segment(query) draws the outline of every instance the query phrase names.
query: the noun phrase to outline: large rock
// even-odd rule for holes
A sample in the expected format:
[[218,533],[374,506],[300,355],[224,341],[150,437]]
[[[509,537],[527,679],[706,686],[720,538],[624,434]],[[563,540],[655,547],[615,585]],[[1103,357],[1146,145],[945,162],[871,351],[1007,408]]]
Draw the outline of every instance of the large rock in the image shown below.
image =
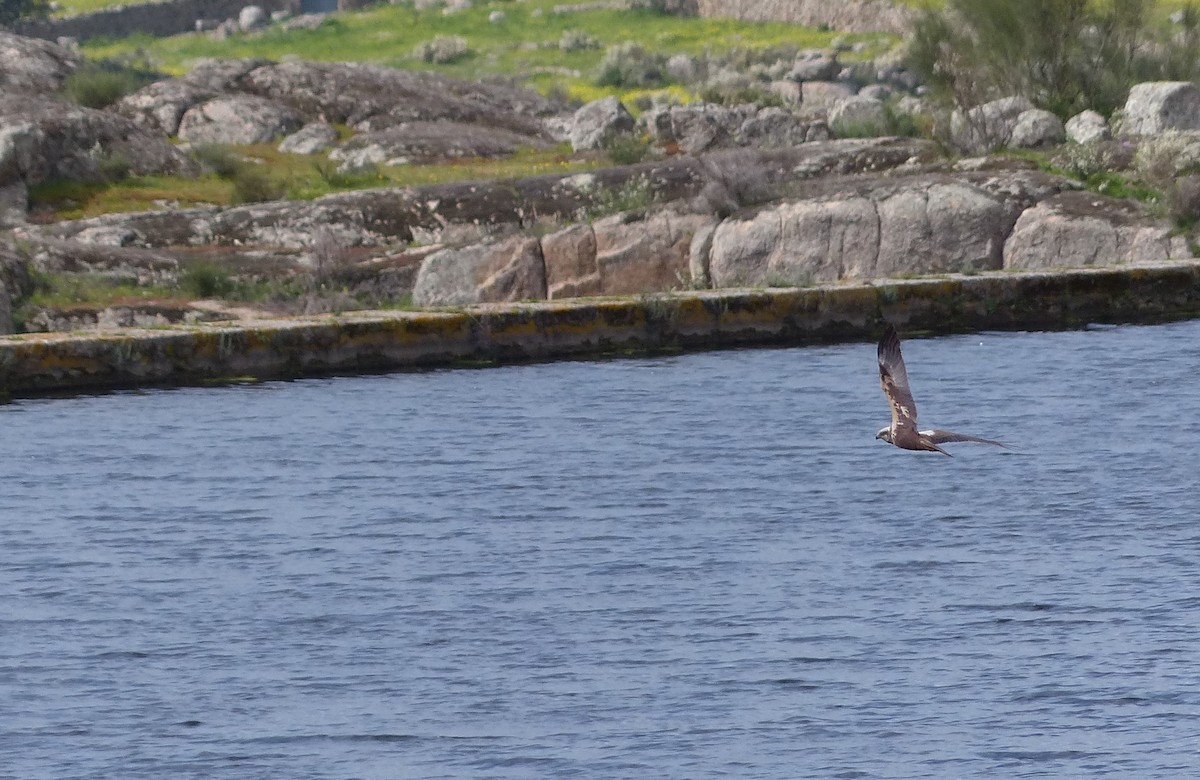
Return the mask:
[[1169,130],[1200,130],[1200,87],[1191,82],[1149,82],[1135,85],[1131,89],[1123,111],[1120,132],[1124,135],[1153,135]]
[[5,31],[0,31],[0,93],[24,92],[45,95],[52,94],[58,90],[66,78],[77,69],[81,61],[80,55],[64,47],[44,40],[19,36]]
[[812,136],[814,123],[804,119],[789,111],[776,107],[764,107],[744,120],[735,133],[734,140],[739,146],[749,146],[759,149],[774,149],[794,146],[812,140]]
[[429,73],[354,63],[296,62],[276,63],[260,59],[201,60],[185,77],[154,83],[122,99],[114,110],[144,125],[172,135],[179,132],[180,120],[187,111],[215,98],[249,95],[270,99],[276,107],[284,107],[305,122],[320,121],[345,124],[360,132],[379,131],[405,122],[447,120],[498,128],[535,136],[545,136],[540,117],[552,113],[552,103],[531,90],[495,83],[484,84]]
[[855,88],[851,85],[843,82],[825,81],[806,81],[801,86],[801,105],[806,112],[815,113],[828,112],[839,102],[855,94]]
[[696,154],[716,149],[749,146],[761,149],[772,149],[792,146],[811,140],[814,123],[810,120],[778,107],[759,108],[750,104],[731,107],[702,103],[651,110],[642,115],[641,123],[654,142],[660,145],[674,144],[685,153]]
[[296,131],[304,124],[303,117],[297,112],[275,101],[250,95],[233,95],[214,98],[188,109],[180,120],[178,134],[181,139],[194,143],[247,144],[266,143]]
[[835,136],[878,136],[887,134],[888,118],[883,104],[880,100],[860,95],[856,95],[839,101],[830,111],[828,118],[829,127]]
[[[305,249],[316,227],[324,226],[338,234],[343,246],[386,246],[418,240],[423,244],[442,243],[455,226],[477,226],[485,229],[528,225],[536,219],[576,220],[580,213],[631,189],[644,190],[663,203],[692,200],[719,178],[723,187],[737,193],[767,191],[774,185],[792,186],[804,180],[818,180],[826,175],[884,171],[936,157],[935,143],[916,139],[850,139],[806,144],[776,151],[742,150],[714,153],[715,169],[694,157],[679,155],[652,162],[567,175],[543,175],[511,180],[493,187],[470,181],[405,188],[378,188],[337,193],[308,201],[258,203],[226,208],[208,207],[116,214],[24,228],[27,234],[68,240],[92,227],[117,226],[130,228],[143,248],[208,245],[265,246]],[[754,195],[746,203],[762,200]]]
[[1086,110],[1070,118],[1065,124],[1064,130],[1069,141],[1080,144],[1088,144],[1111,139],[1111,133],[1107,123],[1099,113],[1091,110]]
[[411,122],[380,131],[361,134],[352,138],[330,154],[330,159],[343,163],[347,170],[360,169],[372,164],[399,165],[466,157],[498,157],[512,154],[522,148],[545,146],[545,142],[538,137],[525,135],[500,128],[491,128],[450,121]]
[[835,56],[820,50],[805,50],[798,54],[794,63],[787,75],[788,79],[796,82],[817,81],[828,81],[834,78],[841,70],[841,66],[837,61]]
[[1031,102],[1024,97],[1014,96],[990,102],[965,111],[955,110],[951,117],[951,139],[956,146],[971,153],[982,154],[1008,145],[1021,114],[1035,108]]
[[427,72],[404,70],[369,64],[295,61],[256,67],[236,81],[239,90],[276,100],[311,120],[321,117],[332,123],[343,123],[361,132],[374,131],[412,121],[447,120],[506,129],[529,135],[543,134],[540,118],[553,112],[553,105],[533,90],[491,82],[485,83],[456,79]]
[[1185,237],[1173,235],[1172,226],[1165,221],[1152,219],[1135,203],[1081,191],[1058,194],[1025,211],[1017,221],[1004,247],[1004,268],[1019,270],[1106,265],[1179,259],[1193,257]]
[[196,164],[172,146],[165,138],[147,132],[129,120],[106,112],[81,107],[50,98],[27,95],[0,95],[0,187],[19,181],[31,185],[55,178],[89,181],[104,181],[106,164],[119,158],[134,174],[173,174],[194,175],[198,170]]
[[693,236],[717,223],[716,218],[709,215],[661,213],[649,215],[637,212],[609,216],[590,225],[575,225],[542,238],[542,253],[545,261],[548,298],[552,299],[590,295],[636,294],[670,290],[691,284],[690,255]]
[[1058,145],[1066,140],[1065,128],[1061,119],[1051,112],[1039,108],[1020,113],[1009,138],[1009,145],[1014,148],[1041,148]]
[[544,299],[546,295],[545,267],[537,239],[523,236],[515,236],[505,240],[460,248],[448,248],[429,255],[421,264],[413,291],[413,303],[419,306],[452,306],[479,303]]
[[554,299],[598,295],[602,292],[601,281],[596,262],[596,235],[591,224],[584,223],[570,226],[563,230],[544,236],[541,241],[542,252],[545,263],[548,299]]
[[242,8],[238,15],[238,27],[245,32],[265,27],[269,22],[269,17],[266,12],[262,7],[255,5],[249,5]]
[[130,119],[146,129],[171,136],[178,134],[181,120],[186,112],[194,106],[217,96],[216,91],[182,80],[168,80],[151,84],[120,99],[110,110]]
[[714,217],[703,215],[661,213],[647,217],[639,215],[618,215],[597,221],[593,226],[596,243],[596,265],[599,276],[601,293],[615,295],[671,290],[689,284],[689,250],[693,236],[701,228],[716,221]]
[[585,151],[601,148],[608,138],[617,134],[630,133],[635,129],[636,124],[632,116],[618,98],[612,96],[593,101],[579,108],[574,114],[569,131],[569,140],[574,151]]
[[327,122],[315,121],[307,124],[299,130],[283,139],[278,146],[279,150],[286,153],[307,155],[316,154],[326,150],[335,144],[339,137],[336,129]]
[[1066,186],[1060,180],[1033,172],[1003,172],[960,176],[923,175],[865,180],[859,185],[815,193],[812,198],[774,205],[742,219],[728,219],[718,226],[712,238],[708,267],[713,286],[785,285],[892,276],[914,273],[937,273],[1000,268],[1004,241],[1022,209]]

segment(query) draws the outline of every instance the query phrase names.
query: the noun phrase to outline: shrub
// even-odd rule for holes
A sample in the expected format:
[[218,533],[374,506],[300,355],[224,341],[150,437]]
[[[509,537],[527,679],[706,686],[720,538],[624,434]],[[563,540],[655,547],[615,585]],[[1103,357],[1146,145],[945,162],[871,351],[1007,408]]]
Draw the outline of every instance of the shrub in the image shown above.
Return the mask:
[[419,44],[414,51],[414,56],[424,62],[438,64],[449,64],[457,61],[467,56],[470,50],[466,39],[460,36],[438,36],[433,39]]
[[927,8],[918,17],[909,49],[909,65],[926,79],[940,97],[965,109],[1003,96],[1020,95],[1065,117],[1089,107],[1108,115],[1123,102],[1131,84],[1151,80],[1191,80],[1199,71],[1195,55],[1200,49],[1200,18],[1193,12],[1185,14],[1183,34],[1157,39],[1151,23],[1154,0],[1004,0],[948,0],[944,9]]
[[336,277],[337,273],[346,266],[348,259],[348,254],[344,245],[338,237],[329,227],[322,225],[314,230],[309,253],[312,265],[314,285],[316,289],[324,288]]
[[620,187],[599,189],[593,196],[591,205],[585,209],[585,218],[594,219],[613,214],[646,209],[658,200],[652,183],[645,175],[627,180]]
[[65,98],[82,106],[99,109],[113,104],[126,95],[164,77],[145,61],[136,59],[116,60],[86,61],[63,81],[61,92]]
[[218,298],[231,295],[235,291],[237,286],[228,272],[216,265],[209,263],[195,263],[186,268],[180,278],[180,287],[189,294],[197,298]]
[[665,82],[665,57],[651,53],[639,44],[627,41],[606,49],[596,77],[596,85],[620,88],[632,88],[662,86]]
[[133,166],[128,156],[119,151],[111,151],[100,155],[97,160],[97,165],[102,176],[107,182],[116,182],[127,179],[132,170]]
[[193,146],[190,151],[190,155],[203,167],[210,170],[222,179],[233,179],[246,163],[242,157],[227,147],[219,144],[206,143]]
[[255,203],[281,199],[286,192],[286,185],[272,178],[269,173],[259,166],[252,164],[243,164],[232,177],[233,189],[231,201],[235,204]]
[[557,45],[560,50],[566,52],[572,52],[600,48],[600,42],[594,37],[584,31],[576,29],[563,30]]
[[1117,154],[1117,147],[1108,143],[1100,143],[1078,144],[1072,143],[1064,146],[1052,161],[1053,165],[1067,174],[1082,181],[1086,181],[1096,176],[1122,168],[1128,161],[1123,162]]
[[1175,180],[1167,191],[1166,195],[1168,214],[1178,227],[1191,231],[1200,221],[1200,174],[1195,173],[1182,176]]
[[639,163],[645,158],[649,150],[649,143],[644,139],[638,136],[626,133],[611,133],[604,138],[602,147],[614,164],[621,165],[627,165]]
[[33,17],[44,17],[49,13],[50,7],[48,0],[1,0],[0,5],[0,26],[9,27],[20,18]]

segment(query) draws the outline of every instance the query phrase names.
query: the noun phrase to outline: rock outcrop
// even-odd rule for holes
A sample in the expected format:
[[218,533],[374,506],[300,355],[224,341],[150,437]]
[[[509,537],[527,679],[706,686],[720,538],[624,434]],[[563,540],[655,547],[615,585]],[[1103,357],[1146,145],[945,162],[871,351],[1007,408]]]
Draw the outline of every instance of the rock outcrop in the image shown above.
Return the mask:
[[1012,129],[1008,143],[1015,148],[1042,148],[1059,145],[1067,139],[1063,121],[1056,115],[1043,109],[1033,109],[1021,113]]
[[339,137],[336,129],[328,123],[323,121],[310,122],[282,140],[278,147],[280,151],[295,154],[316,154],[326,150],[333,146]]
[[776,107],[761,108],[751,105],[730,107],[701,103],[652,109],[641,116],[642,125],[655,143],[664,146],[675,145],[683,152],[695,154],[723,148],[754,146],[761,149],[781,148],[828,138],[828,130],[823,120],[807,118]]
[[1185,237],[1174,235],[1170,225],[1150,218],[1132,202],[1103,197],[1090,192],[1064,192],[1045,200],[1021,215],[1004,247],[1004,268],[1018,270],[1076,267],[1181,259],[1193,257]]
[[106,161],[122,160],[130,172],[138,174],[193,174],[197,172],[196,164],[176,149],[163,137],[145,130],[127,119],[106,112],[81,107],[46,97],[7,94],[0,97],[0,185],[18,180],[29,185],[56,178],[90,181],[104,181]]
[[1000,99],[972,108],[967,111],[955,110],[951,118],[951,140],[958,147],[973,154],[982,154],[1009,145],[1013,132],[1022,114],[1036,107],[1024,97],[1014,96]]
[[1103,116],[1093,110],[1085,110],[1069,119],[1065,124],[1064,129],[1068,140],[1080,144],[1088,144],[1111,139],[1111,132]]
[[1169,130],[1200,130],[1200,87],[1191,82],[1150,82],[1134,85],[1131,89],[1122,113],[1119,131],[1124,135],[1153,135]]
[[24,37],[0,30],[0,93],[28,93],[45,95],[54,93],[60,88],[66,78],[77,69],[81,61],[80,55],[62,46],[43,40]]
[[245,145],[270,142],[296,131],[304,124],[304,119],[299,113],[275,101],[251,95],[230,95],[211,99],[190,108],[181,117],[178,130],[179,138],[189,142]]
[[375,165],[399,165],[467,157],[498,157],[510,155],[522,148],[540,148],[547,144],[541,136],[528,135],[500,128],[489,128],[455,121],[433,121],[429,122],[409,122],[379,131],[363,133],[352,138],[330,153],[330,159],[338,162],[343,170],[356,170]]
[[773,205],[747,217],[727,219],[713,233],[707,271],[715,288],[755,285],[794,285],[921,273],[940,273],[1001,268],[1004,244],[1022,210],[1068,185],[1063,181],[1028,170],[956,176],[926,174],[850,182],[808,198]]
[[482,303],[542,299],[546,297],[545,267],[538,240],[522,236],[515,236],[504,240],[455,249],[445,249],[429,255],[422,264],[413,291],[413,303],[419,306],[448,306]]
[[577,110],[573,116],[569,127],[568,138],[574,151],[586,151],[601,148],[607,140],[613,136],[632,132],[636,126],[635,120],[618,98],[608,97],[588,103]]
[[[411,122],[449,121],[541,139],[548,138],[539,117],[551,113],[551,104],[535,92],[518,87],[461,80],[436,74],[355,63],[296,62],[274,63],[261,59],[203,61],[182,78],[156,82],[122,99],[113,110],[148,128],[170,135],[196,132],[193,127],[219,125],[219,120],[206,121],[214,106],[235,108],[230,118],[240,137],[288,134],[307,122],[343,123],[360,132],[380,131]],[[272,117],[271,125],[256,133],[242,132],[246,117],[259,114]],[[182,122],[185,116],[199,111],[195,121]],[[211,136],[215,128],[203,131]]]

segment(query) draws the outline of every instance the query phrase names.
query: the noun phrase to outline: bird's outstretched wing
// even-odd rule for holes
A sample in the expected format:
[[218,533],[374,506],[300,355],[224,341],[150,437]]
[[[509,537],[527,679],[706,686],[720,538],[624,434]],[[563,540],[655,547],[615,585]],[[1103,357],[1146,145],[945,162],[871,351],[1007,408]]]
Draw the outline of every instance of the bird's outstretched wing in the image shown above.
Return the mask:
[[1008,445],[998,441],[937,429],[933,429],[918,432],[923,436],[927,438],[935,444],[941,444],[951,442],[971,442],[987,444],[998,446],[1007,449],[1012,449]]
[[894,428],[906,428],[915,431],[917,422],[917,411],[910,391],[906,369],[900,347],[900,340],[894,327],[889,323],[878,345],[878,358],[881,386],[892,410],[892,423]]

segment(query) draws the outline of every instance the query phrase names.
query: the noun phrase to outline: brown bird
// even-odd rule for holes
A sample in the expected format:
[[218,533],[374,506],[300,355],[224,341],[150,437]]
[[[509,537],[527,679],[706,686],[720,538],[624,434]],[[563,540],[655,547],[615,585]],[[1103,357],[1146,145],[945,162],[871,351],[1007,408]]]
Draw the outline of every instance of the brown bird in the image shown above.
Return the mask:
[[881,428],[876,437],[903,449],[941,452],[946,455],[951,455],[938,445],[950,442],[976,442],[1008,448],[1006,444],[996,441],[937,429],[917,430],[917,410],[910,390],[905,364],[901,353],[900,340],[894,326],[888,324],[878,346],[878,359],[881,385],[891,407],[892,421],[890,427]]

